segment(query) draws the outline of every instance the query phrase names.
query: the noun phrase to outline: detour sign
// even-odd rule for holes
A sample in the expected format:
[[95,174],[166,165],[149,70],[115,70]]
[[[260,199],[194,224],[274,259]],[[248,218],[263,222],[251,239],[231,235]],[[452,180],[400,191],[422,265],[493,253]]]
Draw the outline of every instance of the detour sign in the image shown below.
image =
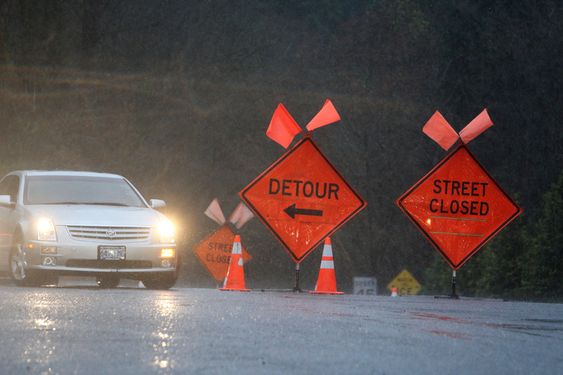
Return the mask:
[[505,226],[519,215],[521,211],[514,201],[507,195],[479,163],[466,147],[462,145],[446,157],[424,177],[398,199],[397,204],[417,226],[444,257],[453,269],[458,269],[489,240],[493,237]]
[[[194,252],[201,262],[215,279],[216,281],[220,282],[224,280],[227,272],[230,260],[235,234],[227,224],[220,227],[213,233],[200,242],[196,247]],[[252,258],[243,246],[243,259],[245,263],[252,259]]]
[[290,253],[295,262],[299,263],[326,238],[365,207],[366,203],[351,187],[325,157],[309,137],[306,137],[286,153],[239,193],[242,199],[270,229]]

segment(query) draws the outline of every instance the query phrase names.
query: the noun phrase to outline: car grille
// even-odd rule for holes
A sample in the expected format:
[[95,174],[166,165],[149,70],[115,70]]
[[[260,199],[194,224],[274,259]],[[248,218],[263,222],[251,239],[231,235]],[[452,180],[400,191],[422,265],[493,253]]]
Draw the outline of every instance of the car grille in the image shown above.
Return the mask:
[[100,260],[78,259],[70,259],[66,261],[66,267],[89,268],[98,268],[103,269],[116,268],[123,269],[152,268],[152,264],[150,261],[132,260]]
[[150,227],[119,227],[97,226],[77,226],[67,226],[69,232],[72,237],[76,239],[108,240],[115,240],[119,241],[132,240],[144,240],[149,238],[150,232]]

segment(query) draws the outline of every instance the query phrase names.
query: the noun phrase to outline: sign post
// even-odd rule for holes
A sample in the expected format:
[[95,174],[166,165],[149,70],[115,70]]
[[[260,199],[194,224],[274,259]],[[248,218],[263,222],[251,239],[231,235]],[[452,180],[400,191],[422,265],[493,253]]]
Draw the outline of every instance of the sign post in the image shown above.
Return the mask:
[[329,236],[364,208],[367,204],[326,158],[310,137],[306,136],[240,192],[240,197],[257,215],[283,245],[296,263],[296,285],[294,290],[299,291],[299,263]]
[[452,269],[452,291],[450,298],[459,298],[456,292],[456,271],[502,229],[521,214],[521,209],[503,190],[471,153],[466,145],[493,125],[486,108],[476,117],[458,134],[439,112],[435,112],[423,127],[422,131],[447,151],[461,139],[459,146],[442,160],[426,175],[396,201],[397,205],[422,232],[448,263]]
[[479,163],[465,145],[461,145],[439,163],[425,176],[396,201],[401,209],[443,256],[453,270],[457,270],[503,228],[518,216],[521,210]]
[[452,299],[459,299],[459,297],[456,292],[456,270],[452,270],[452,283],[451,281],[452,287],[452,291],[450,297]]
[[[310,137],[312,131],[341,120],[340,116],[330,99],[326,99],[322,107],[306,126],[307,132],[304,138],[288,151],[239,193],[242,199],[257,215],[285,247],[296,264],[295,272],[296,280],[294,291],[300,292],[299,282],[300,262],[324,240],[365,207],[366,203],[352,188],[322,153]],[[304,132],[281,102],[274,112],[266,132],[268,137],[283,147],[287,149],[297,135]]]
[[295,286],[293,289],[294,292],[298,292],[298,293],[302,292],[299,282],[300,280],[300,264],[298,263],[296,263],[295,268],[295,273],[296,281]]

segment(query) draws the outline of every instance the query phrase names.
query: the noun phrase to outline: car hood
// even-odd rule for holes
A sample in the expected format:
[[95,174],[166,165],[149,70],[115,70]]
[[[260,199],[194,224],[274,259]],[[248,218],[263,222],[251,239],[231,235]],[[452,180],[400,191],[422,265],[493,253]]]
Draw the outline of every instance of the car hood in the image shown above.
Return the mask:
[[55,225],[115,226],[155,226],[161,221],[166,219],[164,215],[150,208],[130,207],[102,206],[100,205],[33,205],[25,208],[29,217],[48,217],[52,219]]

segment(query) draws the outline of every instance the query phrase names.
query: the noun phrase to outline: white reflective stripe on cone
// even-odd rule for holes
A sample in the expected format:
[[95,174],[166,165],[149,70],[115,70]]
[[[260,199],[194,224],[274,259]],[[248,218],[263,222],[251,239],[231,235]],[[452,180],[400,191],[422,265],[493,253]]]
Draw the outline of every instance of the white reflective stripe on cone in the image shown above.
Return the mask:
[[323,252],[323,256],[328,256],[332,257],[333,256],[332,247],[331,245],[324,245]]
[[233,245],[232,254],[242,254],[241,248],[241,244],[238,242],[234,242]]
[[320,268],[323,269],[334,269],[334,262],[332,260],[328,261],[327,260],[323,260],[322,259]]
[[242,267],[243,265],[243,261],[242,256],[240,259],[239,257],[238,265]]

